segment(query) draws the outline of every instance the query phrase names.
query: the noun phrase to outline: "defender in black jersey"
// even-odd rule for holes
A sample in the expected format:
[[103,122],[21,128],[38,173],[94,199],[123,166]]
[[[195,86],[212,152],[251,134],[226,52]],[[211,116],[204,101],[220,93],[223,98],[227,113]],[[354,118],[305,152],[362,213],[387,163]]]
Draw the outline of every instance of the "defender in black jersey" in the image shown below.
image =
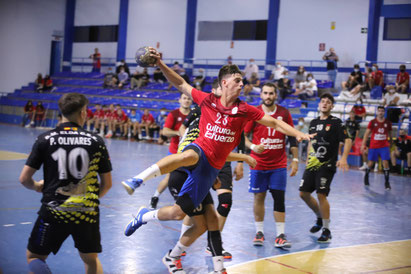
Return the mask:
[[[319,231],[323,227],[322,235],[318,238],[318,242],[323,243],[328,243],[331,239],[331,233],[329,229],[330,215],[330,206],[328,202],[327,197],[330,191],[330,185],[336,171],[336,167],[340,167],[343,171],[348,170],[347,158],[351,148],[352,142],[347,133],[345,127],[340,119],[329,114],[334,104],[334,97],[330,94],[326,93],[321,96],[319,105],[320,113],[319,117],[311,121],[309,128],[309,134],[316,134],[310,143],[308,151],[309,154],[306,167],[300,186],[300,196],[304,201],[314,212],[317,216],[317,223],[311,228],[310,232],[314,233]],[[344,142],[344,153],[338,161],[338,148],[340,142]],[[316,190],[319,203],[310,194]]]
[[[30,236],[27,248],[27,260],[29,264],[29,271],[37,273],[48,273],[49,269],[45,261],[51,251],[56,254],[67,237],[71,234],[86,268],[86,272],[103,273],[101,264],[97,254],[102,251],[100,240],[99,223],[99,198],[105,195],[112,185],[111,176],[112,168],[107,149],[101,137],[84,130],[82,127],[86,121],[88,100],[84,95],[76,93],[67,93],[60,98],[58,103],[62,116],[62,123],[54,129],[40,135],[35,142],[30,155],[20,175],[20,182],[27,188],[43,193],[39,215]],[[38,181],[33,180],[32,176],[43,164],[44,180]],[[100,178],[100,184],[97,177],[97,174]]]

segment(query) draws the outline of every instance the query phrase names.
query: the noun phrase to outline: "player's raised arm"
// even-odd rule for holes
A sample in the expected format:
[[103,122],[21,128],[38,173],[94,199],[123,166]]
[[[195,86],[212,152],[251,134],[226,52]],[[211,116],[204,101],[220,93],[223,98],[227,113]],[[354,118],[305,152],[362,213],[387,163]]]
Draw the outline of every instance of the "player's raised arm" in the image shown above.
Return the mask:
[[290,136],[296,137],[297,141],[308,140],[314,136],[314,135],[305,134],[301,132],[289,125],[283,121],[274,118],[266,114],[265,114],[261,120],[255,121],[257,122],[264,125],[275,129],[278,130],[284,134]]
[[181,92],[185,94],[191,98],[191,92],[193,88],[192,86],[187,83],[184,79],[173,70],[170,68],[161,60],[159,52],[155,49],[151,47],[149,47],[150,52],[150,56],[156,58],[156,64],[170,83]]

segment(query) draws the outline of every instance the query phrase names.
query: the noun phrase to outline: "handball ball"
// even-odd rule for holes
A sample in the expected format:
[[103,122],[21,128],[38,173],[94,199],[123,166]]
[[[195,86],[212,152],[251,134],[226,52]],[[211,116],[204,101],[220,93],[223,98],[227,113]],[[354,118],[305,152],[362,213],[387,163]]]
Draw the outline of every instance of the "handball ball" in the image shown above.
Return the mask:
[[138,49],[135,56],[135,59],[138,65],[142,67],[147,67],[156,63],[156,58],[150,56],[150,52],[148,47],[146,46]]

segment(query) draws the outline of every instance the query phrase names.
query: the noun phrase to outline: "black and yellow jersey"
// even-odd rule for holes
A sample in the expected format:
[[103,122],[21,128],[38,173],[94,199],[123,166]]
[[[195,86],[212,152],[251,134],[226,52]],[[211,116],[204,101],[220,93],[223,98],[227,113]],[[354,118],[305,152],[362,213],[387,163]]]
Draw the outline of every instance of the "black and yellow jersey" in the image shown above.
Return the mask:
[[186,127],[186,130],[184,134],[181,138],[178,146],[178,150],[177,153],[181,153],[184,148],[185,147],[195,141],[199,136],[200,131],[199,127],[199,123],[201,114],[201,108],[197,105],[192,109],[185,119],[182,124]]
[[54,129],[39,136],[33,146],[32,151],[26,163],[26,165],[38,170],[43,164],[44,182],[42,205],[39,214],[43,216],[45,215],[52,216],[59,221],[66,223],[74,223],[78,224],[81,222],[96,223],[98,219],[99,209],[98,210],[100,186],[97,176],[98,174],[110,172],[112,169],[107,149],[102,138],[85,130],[75,123],[64,123]]
[[311,141],[311,148],[309,152],[307,168],[309,170],[315,170],[322,166],[327,164],[330,167],[336,167],[336,163],[338,159],[338,150],[340,142],[344,142],[348,137],[346,129],[344,125],[340,119],[331,115],[322,121],[319,117],[312,120],[309,127],[309,134],[313,134],[316,133],[316,135]]

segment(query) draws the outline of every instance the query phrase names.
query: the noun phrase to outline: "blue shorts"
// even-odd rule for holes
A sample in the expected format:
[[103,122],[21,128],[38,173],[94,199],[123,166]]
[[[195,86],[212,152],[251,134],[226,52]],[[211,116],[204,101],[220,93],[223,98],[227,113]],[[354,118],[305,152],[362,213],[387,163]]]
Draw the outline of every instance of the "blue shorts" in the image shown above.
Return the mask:
[[286,187],[287,176],[287,172],[286,168],[278,168],[280,169],[266,170],[250,170],[249,183],[249,192],[254,193],[258,193],[265,192],[269,189],[272,189],[285,191]]
[[389,147],[382,147],[384,148],[369,149],[368,156],[368,160],[376,162],[378,161],[378,156],[382,157],[381,158],[381,160],[390,160],[390,151]]
[[210,189],[214,183],[217,177],[219,170],[211,166],[208,161],[205,154],[201,148],[196,144],[193,143],[185,147],[183,151],[190,148],[190,146],[195,146],[199,152],[199,160],[193,169],[185,169],[188,175],[187,179],[182,187],[178,196],[183,196],[184,194],[188,194],[195,207],[198,207],[207,195]]

